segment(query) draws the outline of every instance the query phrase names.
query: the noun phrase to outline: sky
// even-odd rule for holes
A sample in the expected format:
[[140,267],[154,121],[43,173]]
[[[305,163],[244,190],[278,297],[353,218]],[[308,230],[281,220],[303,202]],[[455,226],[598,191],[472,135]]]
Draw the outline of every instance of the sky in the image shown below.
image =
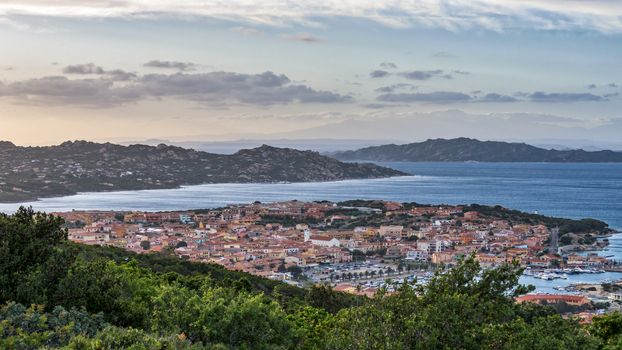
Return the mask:
[[622,1],[616,0],[317,0],[313,1],[85,0],[1,0],[0,5],[0,139],[23,145],[47,145],[75,139],[110,141],[155,139],[212,141],[251,138],[330,138],[417,141],[432,137],[466,136],[495,140],[588,140],[616,142],[622,130]]

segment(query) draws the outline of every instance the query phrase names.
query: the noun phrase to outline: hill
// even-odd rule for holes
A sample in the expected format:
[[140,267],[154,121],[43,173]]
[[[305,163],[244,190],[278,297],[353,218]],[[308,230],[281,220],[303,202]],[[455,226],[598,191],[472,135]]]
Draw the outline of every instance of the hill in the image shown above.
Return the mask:
[[370,164],[343,163],[315,152],[265,146],[244,150],[231,155],[215,154],[161,144],[157,146],[137,145],[124,146],[107,143],[103,144],[83,141],[75,141],[47,147],[18,147],[9,142],[0,142],[0,202],[32,200],[42,197],[69,195],[81,192],[174,188],[184,185],[192,185],[208,183],[254,183],[331,181],[347,179],[375,178],[404,175],[402,172]]
[[533,289],[518,284],[522,270],[517,263],[503,265],[490,269],[482,269],[473,256],[463,259],[451,269],[436,272],[426,284],[415,286],[405,283],[391,294],[382,289],[371,299],[354,297],[338,293],[327,286],[316,286],[304,291],[281,283],[223,270],[213,266],[184,262],[171,257],[135,255],[99,247],[86,247],[69,244],[61,219],[23,208],[11,217],[0,213],[0,349],[193,349],[309,349],[618,349],[622,341],[622,314],[616,313],[594,318],[594,324],[583,327],[573,318],[562,318],[552,307],[517,303],[514,298]]
[[616,152],[607,150],[590,152],[583,150],[549,150],[522,143],[514,143],[491,141],[483,141],[467,138],[458,138],[454,139],[430,139],[424,142],[399,145],[391,144],[364,148],[352,151],[337,152],[331,155],[341,160],[392,161],[406,161],[419,162],[423,161],[450,162],[476,161],[483,162],[595,162],[599,163],[608,162],[622,162],[622,152]]

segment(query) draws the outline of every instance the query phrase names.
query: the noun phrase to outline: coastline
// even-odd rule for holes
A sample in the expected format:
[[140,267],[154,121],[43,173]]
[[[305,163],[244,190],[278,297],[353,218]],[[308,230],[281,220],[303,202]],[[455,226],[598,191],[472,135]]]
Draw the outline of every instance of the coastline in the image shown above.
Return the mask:
[[256,182],[211,182],[192,184],[184,184],[168,187],[156,187],[133,189],[106,189],[91,191],[76,191],[66,194],[43,196],[35,196],[17,200],[11,200],[7,201],[0,198],[0,204],[36,203],[46,199],[66,198],[78,195],[83,195],[105,193],[139,192],[146,191],[171,190],[188,188],[197,186],[212,185],[264,185],[285,184],[332,183],[357,180],[376,180],[417,176],[416,174],[410,174],[406,173],[403,175],[385,176],[361,178],[346,178],[333,180],[319,181],[292,181],[294,182],[284,181]]

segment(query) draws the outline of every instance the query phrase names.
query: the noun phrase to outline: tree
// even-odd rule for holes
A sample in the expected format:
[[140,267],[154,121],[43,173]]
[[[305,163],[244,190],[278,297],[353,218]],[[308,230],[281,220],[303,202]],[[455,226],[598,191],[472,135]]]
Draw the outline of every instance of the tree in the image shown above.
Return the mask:
[[63,221],[61,218],[41,213],[34,212],[31,208],[20,207],[14,215],[0,214],[0,303],[4,303],[9,300],[16,300],[16,292],[22,288],[21,284],[28,280],[30,274],[39,274],[38,269],[43,264],[52,256],[58,253],[58,245],[67,239],[67,230],[62,228]]
[[286,267],[284,263],[282,263],[278,266],[277,271],[277,272],[281,273],[285,273],[287,271]]
[[618,312],[615,312],[610,314],[605,315],[594,318],[591,325],[588,328],[590,333],[601,340],[605,345],[605,349],[618,349],[622,348],[622,313]]
[[143,250],[149,250],[150,248],[150,242],[149,240],[145,240],[140,242],[140,245]]
[[297,280],[301,278],[303,276],[303,272],[302,268],[296,265],[295,265],[287,268],[287,272],[289,272],[292,274],[293,278]]
[[356,249],[352,251],[352,255],[353,261],[364,261],[366,260],[366,256],[365,253],[360,250]]
[[84,311],[73,309],[68,309],[58,306],[48,313],[45,312],[42,306],[33,305],[29,307],[14,303],[10,303],[0,308],[0,324],[2,324],[2,337],[0,337],[0,348],[4,349],[35,348],[55,348],[67,345],[75,336],[93,337],[100,330],[107,326],[101,314],[92,315]]
[[333,318],[332,315],[323,309],[309,306],[302,306],[286,317],[290,320],[293,321],[297,329],[302,332],[299,342],[296,346],[297,349],[322,349],[326,348],[327,333],[331,331]]
[[[530,289],[517,284],[522,271],[518,265],[511,264],[490,270],[483,270],[471,255],[462,261],[453,269],[442,274],[438,273],[424,286],[413,287],[403,283],[394,294],[388,295],[382,290],[368,303],[360,307],[341,310],[335,317],[335,327],[328,336],[330,348],[366,349],[429,349],[433,348],[490,349],[515,349],[548,348],[594,349],[598,342],[583,331],[576,322],[565,320],[560,317],[551,318],[550,310],[539,306],[526,306],[515,304],[513,297]],[[554,333],[546,329],[550,327],[556,327]],[[521,340],[530,345],[522,347]]]
[[201,301],[197,293],[183,287],[170,285],[162,285],[152,299],[150,322],[150,327],[152,331],[161,335],[172,334],[190,334],[195,331],[193,322],[199,317],[201,310]]

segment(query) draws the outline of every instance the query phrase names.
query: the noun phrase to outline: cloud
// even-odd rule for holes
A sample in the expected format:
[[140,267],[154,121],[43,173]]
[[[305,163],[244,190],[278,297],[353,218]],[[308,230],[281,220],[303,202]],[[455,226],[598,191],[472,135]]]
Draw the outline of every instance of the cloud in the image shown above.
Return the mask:
[[306,25],[316,25],[326,18],[354,18],[375,22],[385,26],[400,28],[421,25],[456,31],[482,28],[487,30],[498,31],[522,29],[534,30],[585,30],[606,33],[622,33],[622,3],[618,0],[565,1],[555,0],[429,0],[411,1],[389,0],[359,0],[346,3],[347,7],[341,2],[333,0],[323,0],[299,2],[272,0],[238,2],[234,1],[187,1],[180,6],[179,2],[174,0],[145,1],[141,0],[105,0],[97,1],[63,0],[48,1],[34,0],[0,2],[0,16],[24,15],[93,18],[138,18],[163,16],[194,17],[208,17],[255,24],[278,26],[294,23]]
[[499,113],[498,116],[506,116],[516,121],[523,122],[529,122],[547,124],[579,124],[583,122],[582,120],[574,118],[563,116],[552,115],[548,114],[526,113]]
[[196,74],[179,73],[171,74],[150,74],[136,77],[129,81],[121,81],[110,74],[98,79],[70,79],[61,76],[47,77],[14,82],[0,85],[0,97],[12,97],[21,103],[39,105],[71,105],[104,108],[151,99],[173,98],[196,102],[202,105],[226,105],[241,104],[262,106],[297,103],[343,103],[353,101],[350,96],[327,91],[317,90],[303,84],[293,84],[287,76],[267,71],[259,74],[248,74],[228,72],[215,72]]
[[617,88],[618,86],[618,85],[614,83],[610,83],[609,82],[608,87],[613,88]]
[[399,75],[407,79],[412,80],[418,80],[420,81],[427,80],[438,77],[439,78],[450,79],[454,78],[450,74],[446,74],[443,70],[437,69],[439,70],[429,70],[425,71],[421,70],[408,71],[399,73]]
[[421,93],[390,93],[381,95],[377,97],[377,101],[388,102],[412,103],[417,102],[439,104],[446,104],[464,102],[470,102],[473,98],[466,94],[458,92],[438,91],[437,92]]
[[382,70],[375,70],[371,72],[370,75],[371,78],[382,78],[388,76],[390,73],[388,71]]
[[412,90],[410,91],[417,89],[417,86],[412,84],[404,83],[397,83],[399,84],[395,84],[387,86],[380,87],[374,90],[374,91],[378,92],[389,93],[393,92],[397,90]]
[[190,62],[168,61],[152,60],[142,65],[145,67],[153,68],[170,69],[176,69],[182,72],[184,72],[196,70],[197,67],[195,63]]
[[604,101],[607,99],[601,96],[589,93],[555,93],[537,92],[533,92],[535,93],[528,94],[527,97],[531,102],[544,103],[560,103],[583,102],[591,102]]
[[370,103],[361,105],[363,108],[370,109],[379,109],[395,107],[397,105],[389,104]]
[[597,85],[595,84],[591,84],[587,85],[588,90],[589,89],[593,89],[597,88]]
[[396,69],[397,67],[398,66],[394,63],[390,62],[381,62],[379,66],[384,69]]
[[73,75],[107,75],[110,80],[115,81],[128,81],[137,78],[137,74],[118,69],[108,71],[103,68],[92,63],[88,63],[86,64],[79,64],[66,66],[62,71],[64,74]]
[[120,69],[116,69],[114,70],[106,71],[106,75],[108,75],[112,81],[128,81],[132,80],[137,79],[138,76],[134,73],[125,71]]
[[135,101],[145,96],[143,92],[133,87],[114,87],[114,81],[106,79],[81,79],[71,80],[63,76],[51,76],[41,78],[15,82],[4,85],[0,85],[0,97],[6,96],[11,97],[15,97],[20,103],[38,105],[74,105],[94,107],[107,107]]
[[[445,104],[470,102],[479,103],[505,103],[518,102],[519,100],[515,97],[494,93],[489,93],[480,97],[460,92],[454,92],[442,91],[423,93],[395,93],[394,90],[405,88],[401,86],[388,86],[377,89],[375,90],[379,92],[388,92],[377,97],[377,101],[388,102],[415,103],[419,102],[435,104]],[[417,87],[412,86],[411,90]]]
[[65,67],[62,72],[66,74],[70,74],[91,75],[89,74],[97,75],[101,75],[105,74],[105,70],[101,67],[97,66],[93,63],[89,63],[85,64],[70,65]]
[[501,103],[516,102],[519,100],[513,97],[496,93],[489,93],[477,100],[477,102],[496,103]]
[[453,74],[464,75],[470,75],[471,73],[467,71],[459,70],[453,70],[452,72]]
[[286,39],[310,44],[317,43],[322,41],[323,40],[319,38],[308,33],[296,33],[298,34],[284,36]]
[[[0,26],[4,26],[17,30],[22,31],[26,31],[32,29],[29,25],[22,22],[18,20],[9,18],[7,17],[3,17],[1,11],[0,13]],[[1,3],[0,6],[2,6]]]
[[243,26],[237,26],[230,29],[233,31],[237,33],[241,34],[245,36],[257,36],[262,34],[262,32],[256,28]]
[[142,66],[153,68],[170,69],[175,69],[181,71],[191,71],[196,70],[196,64],[190,62],[168,61],[156,60],[152,60],[146,63]]

